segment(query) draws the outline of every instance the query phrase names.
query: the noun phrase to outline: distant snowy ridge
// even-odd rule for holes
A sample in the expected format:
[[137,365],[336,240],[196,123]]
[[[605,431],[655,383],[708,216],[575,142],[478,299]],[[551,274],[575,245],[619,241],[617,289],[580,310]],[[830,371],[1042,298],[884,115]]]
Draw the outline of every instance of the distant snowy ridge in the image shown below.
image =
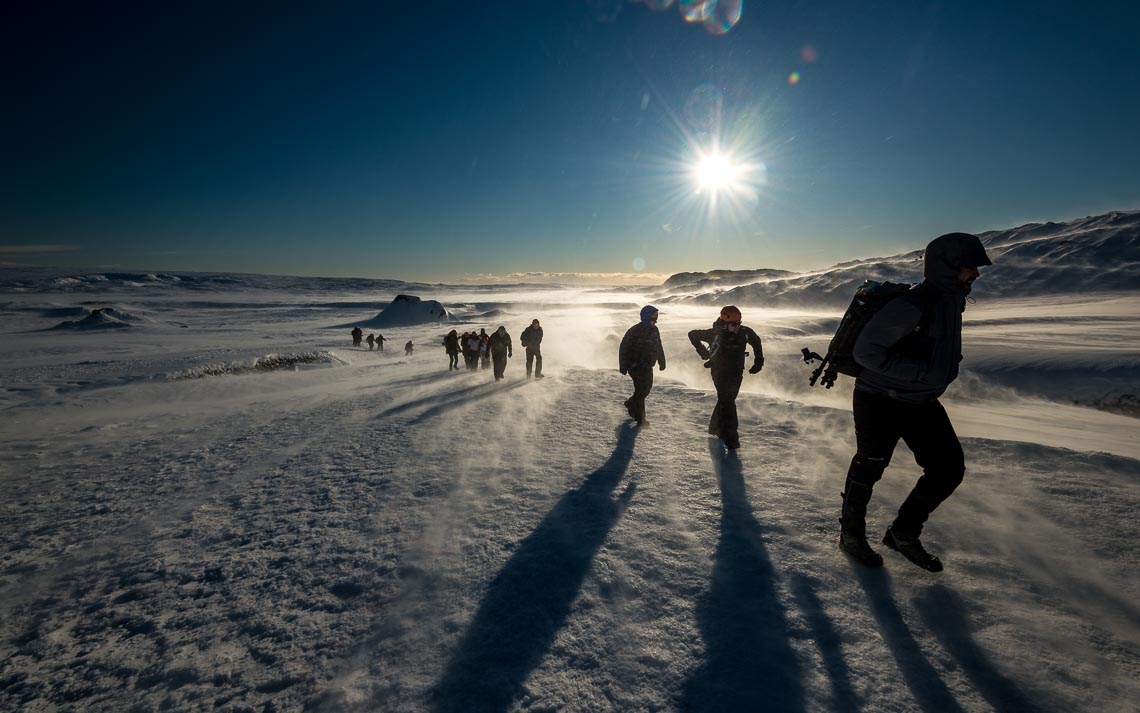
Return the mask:
[[252,374],[296,368],[300,366],[331,365],[343,364],[343,361],[329,351],[311,351],[307,352],[284,354],[270,354],[259,357],[250,362],[236,362],[204,365],[175,372],[165,375],[165,381],[178,381],[216,376]]
[[[1061,223],[1035,223],[1000,231],[991,231],[980,234],[994,265],[985,269],[977,290],[991,296],[1025,296],[1074,293],[1140,291],[1140,211],[1114,212]],[[897,282],[919,282],[922,278],[922,248],[899,255],[840,263],[823,270],[786,276],[768,275],[762,280],[751,278],[748,284],[716,290],[716,284],[739,283],[756,273],[779,271],[715,271],[708,273],[681,273],[667,280],[660,291],[662,302],[731,303],[768,306],[820,305],[845,306],[857,286],[867,279]]]
[[111,307],[90,309],[86,316],[80,320],[62,322],[51,328],[53,330],[72,330],[83,331],[128,328],[135,324],[146,322],[146,318]]
[[123,292],[134,293],[147,290],[207,292],[232,291],[236,289],[285,291],[297,293],[335,293],[369,291],[390,293],[413,290],[422,291],[432,289],[431,285],[386,279],[343,278],[282,276],[234,273],[154,272],[89,272],[79,273],[57,268],[0,268],[0,293],[46,293]]

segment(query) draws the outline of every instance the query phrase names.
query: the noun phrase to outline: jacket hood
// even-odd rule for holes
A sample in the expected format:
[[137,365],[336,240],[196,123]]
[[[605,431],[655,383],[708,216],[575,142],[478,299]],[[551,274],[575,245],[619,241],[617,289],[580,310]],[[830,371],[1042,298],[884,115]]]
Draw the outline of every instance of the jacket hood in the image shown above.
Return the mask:
[[640,318],[642,322],[650,323],[652,315],[658,312],[658,309],[650,305],[645,305],[640,312]]
[[979,267],[993,265],[977,235],[962,233],[950,233],[941,236],[930,242],[925,250],[924,265],[924,276],[926,282],[940,291],[950,293],[958,293],[963,299],[970,289],[958,283],[959,270],[964,267]]

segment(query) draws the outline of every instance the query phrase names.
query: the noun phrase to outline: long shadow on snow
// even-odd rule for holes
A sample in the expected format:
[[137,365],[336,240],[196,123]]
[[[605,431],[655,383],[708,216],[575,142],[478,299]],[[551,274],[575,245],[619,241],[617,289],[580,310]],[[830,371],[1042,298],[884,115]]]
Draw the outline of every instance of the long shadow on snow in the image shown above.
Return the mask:
[[763,541],[760,526],[747,499],[741,464],[735,454],[725,457],[718,441],[710,441],[710,456],[721,487],[722,507],[721,528],[709,590],[697,607],[696,616],[707,650],[704,663],[686,684],[681,709],[688,711],[804,711],[804,693],[796,655],[789,642],[789,630],[775,586],[777,576]]
[[814,578],[801,574],[793,576],[792,589],[797,606],[803,614],[811,631],[811,638],[817,645],[831,685],[832,700],[828,710],[847,712],[860,710],[859,700],[851,681],[850,672],[842,653],[842,637],[828,617],[820,600],[815,591],[819,584]]
[[431,407],[411,421],[417,423],[456,407],[465,402],[490,396],[508,390],[512,390],[520,387],[527,382],[517,381],[503,386],[494,381],[487,383],[482,383],[462,389],[435,394],[391,407],[376,415],[375,419],[380,420],[425,406]]
[[872,613],[878,624],[885,641],[917,703],[923,711],[942,713],[963,713],[963,709],[953,696],[938,672],[927,659],[910,630],[894,600],[889,577],[884,569],[873,569],[853,563],[851,567],[866,593],[870,602]]
[[975,688],[997,712],[1030,713],[1040,710],[1016,684],[1000,672],[986,653],[973,638],[963,602],[957,594],[941,585],[934,585],[916,603],[925,623],[955,659],[966,674]]
[[486,595],[432,694],[434,710],[439,713],[506,710],[518,694],[524,680],[542,658],[569,615],[570,608],[591,565],[596,552],[632,497],[635,485],[629,485],[615,500],[611,494],[623,477],[632,456],[637,429],[627,423],[617,428],[617,443],[611,457],[576,489],[565,494],[527,538],[490,584]]

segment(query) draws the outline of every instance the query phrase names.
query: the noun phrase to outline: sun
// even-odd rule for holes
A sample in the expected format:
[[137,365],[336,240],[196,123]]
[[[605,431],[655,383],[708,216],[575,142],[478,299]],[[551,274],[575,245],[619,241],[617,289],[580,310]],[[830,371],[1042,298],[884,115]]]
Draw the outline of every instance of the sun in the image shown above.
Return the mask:
[[695,175],[697,183],[700,188],[714,193],[729,188],[734,185],[743,168],[731,155],[718,152],[701,155],[695,166]]

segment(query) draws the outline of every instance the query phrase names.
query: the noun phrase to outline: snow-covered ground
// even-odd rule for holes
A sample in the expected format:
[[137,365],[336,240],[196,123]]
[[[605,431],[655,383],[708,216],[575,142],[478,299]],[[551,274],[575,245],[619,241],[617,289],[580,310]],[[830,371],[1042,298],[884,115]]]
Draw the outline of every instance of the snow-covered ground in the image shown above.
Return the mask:
[[[839,492],[854,445],[847,378],[831,391],[809,388],[799,348],[823,349],[840,310],[743,307],[746,321],[765,338],[766,369],[747,378],[740,400],[743,450],[730,459],[703,429],[716,397],[685,333],[711,322],[717,311],[702,300],[662,303],[661,326],[669,364],[649,398],[650,428],[633,429],[620,405],[632,387],[616,370],[616,341],[658,291],[384,285],[215,279],[190,287],[163,277],[101,280],[77,275],[46,290],[34,281],[0,295],[0,710],[452,711],[1135,711],[1140,700],[1140,424],[1135,407],[1140,359],[1140,292],[988,298],[984,274],[966,316],[966,372],[945,398],[967,451],[967,481],[934,516],[924,536],[947,570],[930,575],[887,551],[884,570],[862,570],[836,549]],[[486,371],[449,373],[440,340],[448,329],[508,327],[517,349],[500,384]],[[455,322],[385,330],[385,352],[353,348],[345,325],[370,318],[402,291],[441,301]],[[919,472],[902,444],[871,505],[871,529],[884,529]],[[527,382],[517,335],[535,316],[543,321],[546,380]],[[104,307],[121,328],[49,329]]]

